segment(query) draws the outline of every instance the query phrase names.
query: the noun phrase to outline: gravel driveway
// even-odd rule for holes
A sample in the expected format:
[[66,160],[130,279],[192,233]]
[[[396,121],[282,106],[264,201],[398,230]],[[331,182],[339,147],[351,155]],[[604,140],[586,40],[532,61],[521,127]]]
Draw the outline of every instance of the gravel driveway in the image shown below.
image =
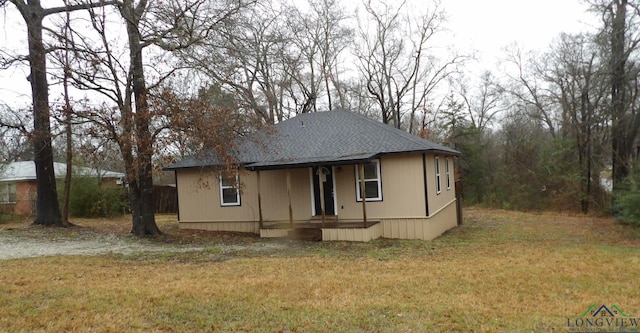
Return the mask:
[[174,246],[162,244],[151,244],[133,240],[128,240],[113,236],[100,236],[93,239],[65,239],[55,240],[38,238],[34,239],[22,236],[0,233],[0,259],[8,259],[34,257],[58,255],[94,255],[110,253],[123,254],[130,254],[140,252],[160,252],[164,251],[177,252],[181,252],[201,250],[203,247],[185,246]]
[[289,244],[281,242],[258,242],[243,244],[226,244],[222,242],[213,242],[209,244],[183,244],[157,243],[139,239],[133,236],[95,234],[92,236],[51,238],[20,233],[6,232],[0,230],[0,260],[60,255],[96,255],[113,253],[125,255],[139,253],[167,252],[174,253],[209,250],[214,249],[216,253],[225,256],[244,251],[256,253],[269,253],[287,248]]

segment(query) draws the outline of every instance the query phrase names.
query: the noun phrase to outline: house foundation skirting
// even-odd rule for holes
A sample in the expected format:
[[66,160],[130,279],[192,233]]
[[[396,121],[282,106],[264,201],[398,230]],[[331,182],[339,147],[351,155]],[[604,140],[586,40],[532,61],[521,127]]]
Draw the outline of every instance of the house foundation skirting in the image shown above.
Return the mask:
[[179,221],[179,229],[191,229],[211,231],[221,231],[242,232],[253,233],[258,234],[260,231],[259,222],[228,221],[213,222],[209,221],[187,222]]
[[382,219],[382,237],[386,238],[405,239],[412,239],[431,240],[439,236],[448,230],[457,226],[456,209],[455,201],[431,217],[419,218],[404,218]]
[[[355,221],[344,221],[336,226],[321,227],[320,223],[310,223],[303,221],[294,221],[294,229],[303,226],[322,229],[322,241],[352,241],[365,242],[380,238],[411,239],[431,240],[457,225],[455,200],[434,215],[427,217],[388,218],[380,219],[370,224],[366,228]],[[272,222],[264,222],[264,227],[260,229],[259,222],[253,221],[188,222],[180,221],[179,225],[180,229],[193,229],[217,231],[248,232],[258,234],[264,238],[270,238],[287,237],[288,233],[292,229],[288,227],[288,221]]]
[[381,223],[376,223],[366,228],[362,227],[358,228],[322,228],[322,241],[346,241],[367,242],[381,237]]

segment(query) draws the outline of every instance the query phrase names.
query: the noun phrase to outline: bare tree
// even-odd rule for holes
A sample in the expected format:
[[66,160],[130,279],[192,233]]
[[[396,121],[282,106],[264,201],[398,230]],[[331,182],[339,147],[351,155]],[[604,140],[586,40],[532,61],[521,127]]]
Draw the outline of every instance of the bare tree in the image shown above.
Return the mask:
[[300,53],[300,65],[297,72],[288,73],[297,84],[304,97],[301,112],[317,111],[317,100],[323,92],[326,96],[328,109],[333,109],[332,96],[332,90],[339,98],[338,104],[344,103],[344,97],[341,93],[341,82],[339,78],[339,61],[341,53],[346,49],[353,34],[351,29],[345,24],[349,18],[344,8],[335,0],[307,0],[308,10],[302,10],[293,6],[289,11],[286,18],[289,23],[287,28],[292,30],[293,44],[292,52]]
[[629,174],[632,159],[633,149],[640,127],[640,114],[638,110],[638,76],[640,72],[640,68],[633,59],[637,57],[640,40],[640,30],[636,29],[640,21],[640,2],[632,0],[591,0],[592,10],[602,14],[603,26],[601,36],[606,42],[607,55],[609,62],[609,67],[611,98],[611,138],[613,173],[613,188],[615,193],[620,189],[623,181]]
[[43,19],[48,16],[66,12],[87,9],[102,6],[111,2],[105,1],[98,1],[94,2],[88,1],[56,7],[46,8],[42,7],[40,0],[1,0],[0,6],[4,6],[8,2],[13,4],[19,11],[27,26],[30,71],[29,80],[31,85],[33,109],[33,129],[32,140],[34,147],[37,183],[37,199],[36,206],[37,214],[33,224],[60,226],[67,226],[66,222],[61,219],[57,195],[55,178],[53,166],[53,153],[51,143],[51,132],[49,95],[48,90],[46,56],[47,52],[43,38]]
[[[99,138],[116,141],[122,156],[128,184],[130,206],[132,211],[132,233],[139,236],[161,234],[155,222],[152,197],[153,187],[153,167],[154,143],[160,133],[168,127],[166,115],[153,110],[150,93],[163,85],[182,66],[166,63],[168,53],[187,49],[192,45],[208,39],[214,29],[246,5],[243,1],[212,3],[205,0],[157,2],[125,0],[117,2],[115,8],[126,29],[126,42],[124,46],[118,44],[119,34],[111,35],[114,14],[108,7],[89,11],[89,22],[92,30],[74,31],[73,46],[74,60],[70,77],[75,87],[97,93],[108,101],[99,107],[79,112],[79,116],[94,125],[92,134]],[[155,55],[165,63],[158,61],[151,72],[145,66],[145,57]]]
[[269,2],[264,2],[248,8],[219,26],[216,32],[207,40],[191,48],[188,52],[179,52],[183,62],[204,75],[211,84],[220,84],[223,89],[236,95],[240,103],[239,107],[260,117],[267,123],[273,123],[282,120],[290,110],[295,110],[295,106],[291,107],[285,103],[284,99],[293,84],[286,72],[296,72],[299,65],[299,55],[290,55],[287,49],[291,42],[286,29],[282,11]]
[[471,124],[481,132],[485,130],[502,112],[506,110],[503,97],[504,89],[498,84],[497,80],[492,73],[487,71],[482,74],[478,86],[473,89],[469,86],[467,78],[464,75],[457,79],[458,94],[462,100]]
[[[408,7],[405,0],[396,8],[382,2],[366,0],[364,6],[367,16],[360,21],[359,35],[360,43],[356,55],[359,60],[359,70],[365,81],[370,95],[376,102],[384,123],[392,123],[395,127],[400,128],[404,114],[410,114],[410,124],[413,124],[418,111],[425,108],[430,94],[468,58],[458,55],[451,50],[445,55],[436,55],[435,48],[439,45],[435,42],[437,35],[443,31],[444,14],[435,1],[425,14],[416,16],[415,12],[408,15],[406,11]],[[373,25],[363,24],[363,19]]]
[[560,121],[561,114],[559,105],[553,101],[550,91],[549,83],[544,79],[546,59],[540,59],[537,53],[533,52],[526,52],[516,45],[512,45],[506,48],[505,74],[508,79],[507,85],[504,86],[505,92],[511,95],[519,103],[523,106],[520,110],[528,113],[528,116],[544,123],[552,137],[557,137],[557,132]]
[[609,139],[606,108],[607,94],[606,84],[607,78],[606,64],[602,60],[591,35],[572,35],[562,34],[557,40],[557,45],[551,50],[548,59],[550,64],[544,78],[555,87],[552,91],[554,101],[561,106],[561,137],[571,141],[577,153],[578,170],[580,177],[580,208],[583,213],[588,213],[590,204],[594,201],[593,183],[598,183],[602,165],[603,149]]
[[575,203],[579,202],[581,211],[586,214],[595,197],[593,184],[598,182],[600,169],[605,164],[602,160],[603,148],[607,142],[606,84],[607,65],[600,55],[600,51],[593,36],[583,34],[577,35],[561,34],[547,53],[526,53],[521,50],[513,48],[509,50],[508,63],[513,65],[507,75],[511,83],[504,88],[528,116],[546,125],[546,129],[556,143],[555,163],[563,166],[563,174],[557,178],[578,179]]
[[7,161],[15,161],[24,160],[33,156],[33,146],[29,145],[31,133],[31,126],[28,125],[32,122],[26,110],[15,110],[5,104],[0,104],[0,160]]

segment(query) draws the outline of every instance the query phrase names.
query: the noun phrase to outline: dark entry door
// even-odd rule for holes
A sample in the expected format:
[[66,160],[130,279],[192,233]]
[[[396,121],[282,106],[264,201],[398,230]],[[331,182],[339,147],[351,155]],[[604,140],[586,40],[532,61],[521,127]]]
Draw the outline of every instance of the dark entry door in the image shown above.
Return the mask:
[[[320,189],[319,180],[322,179],[323,181],[324,192],[325,210],[325,215],[335,215],[335,210],[333,192],[333,179],[332,168],[328,167],[313,167],[313,182],[314,190],[315,212],[316,215],[321,215],[321,204]],[[320,177],[320,169],[322,169],[322,174]]]

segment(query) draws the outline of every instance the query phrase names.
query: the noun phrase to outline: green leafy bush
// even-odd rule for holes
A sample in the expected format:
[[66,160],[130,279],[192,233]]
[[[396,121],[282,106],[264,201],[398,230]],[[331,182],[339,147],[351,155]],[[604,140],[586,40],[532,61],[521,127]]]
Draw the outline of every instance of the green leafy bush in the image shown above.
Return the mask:
[[[69,207],[70,215],[76,217],[110,217],[122,215],[126,206],[126,194],[125,189],[118,187],[104,187],[100,185],[99,179],[88,177],[74,177],[71,182],[71,187],[69,203]],[[57,188],[62,189],[62,185]],[[60,194],[59,198],[62,198],[62,194]]]
[[621,221],[628,224],[640,227],[640,175],[635,175],[627,178],[623,187],[615,196],[614,212],[617,218]]

